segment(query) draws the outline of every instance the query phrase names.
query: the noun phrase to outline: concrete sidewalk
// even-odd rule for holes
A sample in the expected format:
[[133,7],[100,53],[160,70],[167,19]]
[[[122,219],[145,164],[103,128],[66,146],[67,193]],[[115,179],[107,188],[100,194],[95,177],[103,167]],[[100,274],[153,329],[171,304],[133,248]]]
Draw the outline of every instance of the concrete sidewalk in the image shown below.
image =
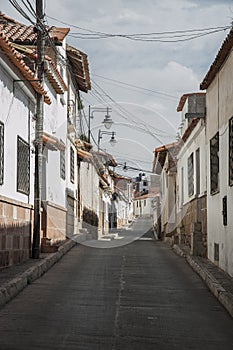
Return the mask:
[[217,266],[207,259],[195,256],[189,255],[189,249],[185,246],[179,245],[175,245],[171,248],[179,255],[185,258],[189,265],[196,271],[206,284],[210,290],[220,302],[226,309],[233,318],[233,278],[229,276],[229,275],[219,268]]
[[26,287],[26,286],[34,281],[44,274],[47,271],[58,261],[73,247],[78,243],[73,240],[68,240],[59,247],[57,252],[48,254],[42,252],[39,259],[30,259],[25,262],[18,265],[7,267],[0,271],[0,306],[2,306],[12,299]]

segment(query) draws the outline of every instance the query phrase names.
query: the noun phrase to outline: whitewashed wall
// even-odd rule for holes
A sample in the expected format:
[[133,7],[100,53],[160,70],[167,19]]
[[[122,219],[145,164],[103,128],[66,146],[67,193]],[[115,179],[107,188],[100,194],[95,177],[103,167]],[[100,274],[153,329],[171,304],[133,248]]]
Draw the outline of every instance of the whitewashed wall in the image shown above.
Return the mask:
[[[0,119],[4,124],[4,183],[0,187],[0,194],[7,197],[26,203],[33,204],[34,192],[34,184],[33,180],[34,168],[33,139],[34,141],[34,124],[32,120],[35,108],[35,101],[33,98],[33,91],[29,88],[23,88],[24,83],[17,82],[13,83],[13,80],[23,78],[21,76],[17,76],[10,70],[5,70],[7,69],[3,61],[0,58],[0,97]],[[17,192],[17,136],[20,136],[24,140],[29,143],[31,148],[30,155],[30,196]]]
[[[196,152],[198,148],[200,151],[200,177],[198,180],[200,183],[200,192],[199,197],[206,193],[206,154],[205,131],[204,122],[200,120],[190,135],[187,142],[183,144],[181,149],[177,156],[177,190],[178,188],[177,200],[178,210],[182,208],[182,206],[186,204],[196,196],[197,192],[196,164]],[[194,174],[194,193],[190,198],[188,191],[188,159],[193,152],[193,162]],[[182,171],[182,167],[183,169],[183,174]]]
[[[214,244],[219,244],[219,266],[233,277],[233,234],[233,217],[231,214],[233,203],[233,187],[228,185],[228,175],[229,159],[228,152],[229,148],[228,129],[228,121],[233,115],[233,56],[232,51],[221,69],[207,90],[207,135],[206,139],[207,149],[207,206],[208,250],[208,256],[211,261],[214,261]],[[209,154],[209,141],[219,130],[219,165],[220,169],[219,178],[219,192],[213,195],[210,194],[210,177]],[[227,227],[223,225],[222,208],[222,198],[227,195],[228,219]]]

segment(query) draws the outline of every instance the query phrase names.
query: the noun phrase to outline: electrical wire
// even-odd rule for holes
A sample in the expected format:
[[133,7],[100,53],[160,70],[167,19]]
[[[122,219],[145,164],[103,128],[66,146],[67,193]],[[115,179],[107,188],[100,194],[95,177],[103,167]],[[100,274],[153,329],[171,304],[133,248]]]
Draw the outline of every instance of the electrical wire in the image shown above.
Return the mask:
[[91,74],[97,77],[98,77],[107,81],[118,83],[122,85],[128,86],[129,87],[133,87],[140,90],[144,90],[152,93],[161,95],[167,97],[169,97],[173,99],[177,99],[179,97],[162,92],[145,88],[135,85],[124,82],[117,80],[109,78],[99,75],[93,73]]
[[[157,140],[157,137],[154,136],[172,136],[166,133],[166,132],[155,128],[150,125],[150,131],[148,128],[147,124],[143,122],[142,121],[140,118],[136,117],[126,109],[123,107],[118,103],[108,94],[95,82],[92,79],[92,83],[96,85],[109,99],[118,109],[118,114],[124,119],[131,122],[134,126],[136,124],[135,128],[136,127],[139,128],[150,135]],[[158,135],[158,131],[163,133],[163,135]],[[139,124],[136,120],[136,119],[141,122]],[[155,133],[152,132],[151,129],[155,131]]]
[[32,20],[31,19],[22,8],[18,3],[16,0],[9,0],[9,1],[14,8],[27,20],[34,26],[35,26],[35,22]]
[[[49,18],[60,23],[66,24],[70,27],[76,28],[83,31],[88,33],[71,33],[68,35],[75,38],[84,39],[100,39],[117,37],[124,38],[132,40],[141,41],[146,41],[165,42],[170,43],[182,41],[192,40],[200,37],[206,35],[212,34],[220,31],[224,31],[232,27],[230,25],[213,27],[193,29],[182,30],[168,31],[161,32],[141,33],[128,34],[110,33],[102,32],[89,29],[77,26],[57,19],[51,16],[46,16]],[[174,38],[175,40],[164,40],[169,38],[172,39]],[[185,37],[182,39],[176,39],[178,37]],[[148,39],[149,35],[151,38]]]

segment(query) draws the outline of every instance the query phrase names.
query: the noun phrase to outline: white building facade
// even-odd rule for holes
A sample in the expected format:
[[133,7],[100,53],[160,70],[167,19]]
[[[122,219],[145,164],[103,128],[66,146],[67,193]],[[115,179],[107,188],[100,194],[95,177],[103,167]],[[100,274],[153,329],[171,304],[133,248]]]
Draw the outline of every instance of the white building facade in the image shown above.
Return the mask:
[[[205,93],[190,93],[182,96],[176,111],[181,112],[181,122],[179,151],[177,155],[177,198],[176,202],[177,214],[177,243],[187,244],[191,249],[192,254],[197,255],[206,256],[207,252],[207,239],[206,214],[207,210],[206,199],[206,151],[205,128]],[[199,109],[198,114],[195,106],[199,103]],[[192,113],[192,119],[187,118],[187,116]]]
[[207,158],[207,206],[208,210],[207,214],[208,250],[208,258],[233,277],[233,218],[230,212],[233,205],[233,101],[233,87],[232,83],[233,75],[233,55],[232,51],[233,43],[233,31],[231,30],[219,51],[213,63],[201,84],[201,89],[206,89],[206,107],[207,111],[206,120],[206,136]]

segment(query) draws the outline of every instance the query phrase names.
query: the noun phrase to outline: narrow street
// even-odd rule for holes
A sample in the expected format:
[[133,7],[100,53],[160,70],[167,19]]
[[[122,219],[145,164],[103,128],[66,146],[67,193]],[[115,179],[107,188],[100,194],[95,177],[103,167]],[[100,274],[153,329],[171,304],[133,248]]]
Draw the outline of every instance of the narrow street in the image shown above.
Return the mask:
[[[229,350],[233,348],[233,320],[210,292],[192,269],[165,244],[153,240],[147,235],[131,243],[114,248],[103,248],[96,248],[80,245],[74,248],[46,274],[24,290],[21,294],[0,310],[0,350],[66,349],[134,350],[167,349]],[[149,229],[150,223],[142,219],[134,224],[133,229],[124,232],[124,236],[138,236]]]

